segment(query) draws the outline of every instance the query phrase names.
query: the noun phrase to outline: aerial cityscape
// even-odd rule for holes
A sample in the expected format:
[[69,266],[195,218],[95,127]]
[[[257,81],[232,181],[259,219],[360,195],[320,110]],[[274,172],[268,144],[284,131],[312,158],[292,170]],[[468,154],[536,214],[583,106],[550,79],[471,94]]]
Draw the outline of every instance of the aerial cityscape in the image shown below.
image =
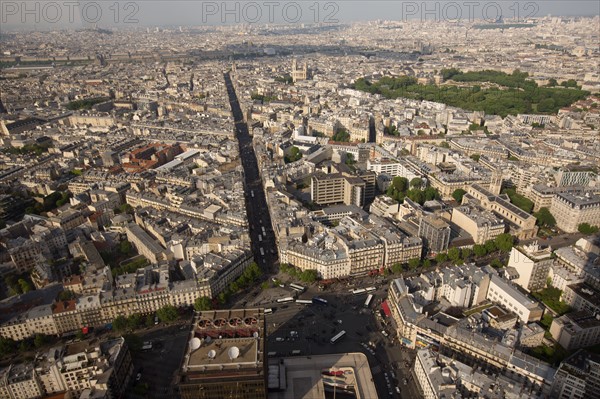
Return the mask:
[[[572,13],[558,4],[450,2],[365,2],[188,2],[198,13],[157,11],[168,2],[36,2],[2,2],[0,38],[0,399],[109,399],[130,398],[217,399],[600,398],[600,6],[594,2],[574,2]],[[152,15],[143,8],[151,3],[157,8]]]

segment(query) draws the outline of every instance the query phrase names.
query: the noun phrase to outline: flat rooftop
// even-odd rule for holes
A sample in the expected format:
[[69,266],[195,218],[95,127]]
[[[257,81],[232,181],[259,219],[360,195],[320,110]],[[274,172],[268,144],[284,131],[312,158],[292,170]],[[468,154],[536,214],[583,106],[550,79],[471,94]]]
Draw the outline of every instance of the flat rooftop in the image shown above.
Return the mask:
[[204,340],[199,348],[191,351],[187,365],[188,371],[197,370],[202,370],[236,368],[245,365],[256,365],[259,359],[258,348],[259,339],[255,338],[230,338],[228,339],[218,339],[214,340],[210,339]]
[[[354,390],[356,399],[374,399],[378,398],[367,357],[361,353],[342,353],[337,354],[310,356],[303,356],[271,359],[269,363],[269,369],[285,368],[285,372],[279,374],[285,378],[285,390],[277,392],[269,392],[268,399],[325,399],[327,390],[332,389],[332,384],[344,385],[347,389]],[[344,374],[339,376],[332,375],[340,372]]]

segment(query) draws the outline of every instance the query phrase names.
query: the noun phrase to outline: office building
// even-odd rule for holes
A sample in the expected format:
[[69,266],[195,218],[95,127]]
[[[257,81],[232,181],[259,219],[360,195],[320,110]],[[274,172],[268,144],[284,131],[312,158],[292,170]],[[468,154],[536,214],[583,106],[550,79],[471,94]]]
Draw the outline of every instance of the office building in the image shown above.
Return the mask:
[[342,353],[336,354],[286,357],[282,358],[276,357],[270,360],[268,368],[269,372],[269,399],[321,398],[332,397],[377,398],[377,394],[367,357],[362,353]]
[[538,303],[530,299],[513,286],[507,281],[496,275],[492,275],[489,286],[487,298],[493,302],[501,305],[513,312],[519,317],[520,321],[525,323],[533,321],[537,321],[541,319],[543,311]]
[[230,310],[208,311],[200,312],[194,320],[194,325],[186,351],[179,377],[179,387],[182,399],[220,399],[225,398],[248,399],[265,399],[267,392],[266,330],[264,309],[234,309]]
[[536,225],[536,218],[512,204],[507,195],[496,195],[492,193],[478,184],[473,184],[467,188],[467,193],[463,198],[463,204],[474,202],[483,208],[494,213],[505,221],[509,227],[509,232],[520,239],[528,239],[536,236],[538,229]]

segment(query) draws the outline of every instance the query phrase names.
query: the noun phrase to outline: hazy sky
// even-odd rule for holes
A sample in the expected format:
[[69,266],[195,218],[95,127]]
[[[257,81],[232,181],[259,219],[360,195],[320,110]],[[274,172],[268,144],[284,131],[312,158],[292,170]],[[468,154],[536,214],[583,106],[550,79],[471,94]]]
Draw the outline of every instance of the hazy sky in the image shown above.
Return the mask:
[[389,0],[385,1],[347,0],[330,1],[300,0],[217,1],[145,0],[132,1],[120,0],[68,0],[14,1],[0,0],[0,28],[24,30],[62,28],[79,28],[96,24],[100,27],[166,26],[215,25],[242,23],[256,24],[277,23],[308,23],[313,22],[330,23],[381,19],[401,21],[411,19],[467,21],[474,19],[491,21],[503,15],[504,19],[516,18],[522,21],[529,17],[538,17],[550,15],[579,16],[592,16],[600,14],[600,2],[594,0],[586,1],[552,0],[530,1],[484,1],[470,0],[448,1],[403,1]]

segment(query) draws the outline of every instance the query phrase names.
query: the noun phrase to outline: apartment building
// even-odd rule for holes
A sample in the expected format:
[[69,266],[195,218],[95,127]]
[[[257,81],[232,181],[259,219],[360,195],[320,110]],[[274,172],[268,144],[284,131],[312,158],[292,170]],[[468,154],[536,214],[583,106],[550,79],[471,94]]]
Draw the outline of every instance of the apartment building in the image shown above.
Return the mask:
[[45,391],[40,381],[32,364],[28,363],[23,363],[19,364],[12,364],[4,369],[0,369],[0,397],[10,399],[35,399],[45,397]]
[[397,330],[397,335],[400,342],[405,346],[409,348],[415,348],[417,337],[417,323],[426,317],[421,312],[422,307],[415,304],[409,297],[408,290],[402,278],[391,280],[388,292],[388,298],[387,302],[390,310],[391,315],[395,323]]
[[155,263],[172,259],[173,255],[171,252],[165,249],[153,238],[140,227],[137,224],[131,223],[124,229],[127,235],[127,238],[138,251],[142,255],[147,258],[150,262]]
[[443,252],[447,250],[450,240],[451,230],[450,225],[439,216],[431,215],[429,216],[421,217],[419,225],[418,236],[423,239],[423,244],[426,249],[427,253],[433,254]]
[[573,399],[592,398],[597,397],[600,390],[600,355],[582,350],[580,350],[569,357],[562,362],[556,373],[552,387],[551,397],[559,399]]
[[3,398],[20,399],[39,398],[58,393],[66,392],[67,397],[96,398],[112,398],[121,397],[130,380],[133,373],[133,367],[131,355],[123,337],[94,344],[90,341],[81,341],[54,347],[47,352],[40,354],[31,362],[11,364],[7,369],[0,370],[0,394]]
[[492,213],[481,208],[473,204],[466,204],[453,209],[451,218],[452,222],[468,233],[472,237],[475,244],[484,244],[486,241],[495,239],[499,235],[504,233],[506,228],[503,220]]
[[550,328],[550,332],[554,340],[558,342],[561,346],[567,350],[571,350],[593,346],[600,343],[600,314],[595,315],[585,311],[569,313],[554,319]]
[[491,375],[452,358],[448,357],[427,349],[420,349],[417,353],[413,369],[417,384],[425,399],[435,399],[459,397],[493,397],[500,398],[517,397],[527,399],[533,399],[538,397],[537,392],[528,392],[523,390],[517,382],[502,374]]
[[518,272],[519,277],[512,282],[524,288],[525,290],[534,292],[545,288],[550,269],[554,262],[551,248],[547,247],[542,250],[536,242],[531,244],[512,248],[507,267],[512,267]]
[[550,209],[552,205],[552,200],[557,194],[564,193],[570,193],[576,195],[585,195],[585,188],[582,186],[568,186],[552,187],[542,184],[537,184],[532,186],[530,190],[527,193],[527,197],[534,202],[534,206],[533,211],[536,212],[543,207]]
[[556,220],[556,226],[567,233],[574,233],[578,231],[578,226],[582,223],[587,223],[592,226],[600,227],[600,196],[593,194],[577,195],[569,193],[558,193],[553,197],[550,209],[550,211]]
[[600,290],[590,285],[586,282],[584,282],[566,286],[561,297],[561,300],[568,304],[573,309],[577,311],[587,311],[592,314],[600,314]]

